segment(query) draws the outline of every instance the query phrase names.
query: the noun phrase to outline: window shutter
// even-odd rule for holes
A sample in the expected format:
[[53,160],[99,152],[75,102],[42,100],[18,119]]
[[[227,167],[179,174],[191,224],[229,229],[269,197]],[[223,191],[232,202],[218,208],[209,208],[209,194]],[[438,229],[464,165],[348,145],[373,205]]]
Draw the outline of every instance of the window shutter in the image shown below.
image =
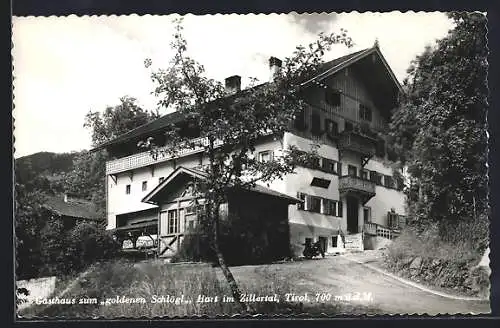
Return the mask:
[[337,203],[337,217],[341,217],[343,216],[342,211],[343,213],[343,204],[341,200],[340,199]]
[[297,203],[297,207],[299,210],[303,210],[305,207],[305,195],[303,193],[299,192],[297,192],[297,198],[303,200],[303,202],[299,202]]
[[337,172],[339,176],[342,176],[342,166],[341,162],[337,162]]
[[326,215],[328,215],[328,211],[329,201],[330,200],[322,198],[321,201],[321,206],[320,213]]
[[308,211],[309,209],[310,211],[311,201],[311,196],[307,195],[305,195],[304,199],[305,201],[304,206],[304,210]]

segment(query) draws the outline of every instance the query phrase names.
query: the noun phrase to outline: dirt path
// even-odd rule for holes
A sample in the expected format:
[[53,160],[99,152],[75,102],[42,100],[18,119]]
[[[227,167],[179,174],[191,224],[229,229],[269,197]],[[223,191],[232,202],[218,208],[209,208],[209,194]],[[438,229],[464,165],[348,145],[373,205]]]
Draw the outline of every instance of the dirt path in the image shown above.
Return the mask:
[[[371,295],[371,301],[361,300],[354,300],[346,301],[354,305],[365,306],[369,309],[376,309],[375,313],[381,314],[385,313],[392,314],[455,314],[460,313],[467,314],[490,313],[489,302],[451,299],[446,297],[440,296],[404,283],[392,277],[388,276],[348,259],[345,255],[322,259],[265,266],[267,270],[276,271],[286,279],[292,281],[295,294],[308,293],[311,297],[318,293],[324,293],[332,295],[332,303],[336,296],[348,297],[358,293],[362,296]],[[255,267],[248,266],[244,267],[236,267],[232,269],[238,280],[255,279]]]

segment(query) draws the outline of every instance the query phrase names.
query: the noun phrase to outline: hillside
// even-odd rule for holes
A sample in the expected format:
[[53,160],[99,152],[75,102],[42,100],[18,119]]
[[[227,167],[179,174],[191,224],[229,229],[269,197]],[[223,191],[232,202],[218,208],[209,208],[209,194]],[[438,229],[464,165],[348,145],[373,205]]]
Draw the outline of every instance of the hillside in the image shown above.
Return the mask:
[[79,154],[79,152],[65,153],[40,152],[27,156],[21,157],[15,160],[15,166],[16,182],[25,185],[35,185],[42,190],[46,190],[50,189],[50,185],[57,186],[60,181],[62,183],[65,174],[72,171],[74,167],[74,161]]

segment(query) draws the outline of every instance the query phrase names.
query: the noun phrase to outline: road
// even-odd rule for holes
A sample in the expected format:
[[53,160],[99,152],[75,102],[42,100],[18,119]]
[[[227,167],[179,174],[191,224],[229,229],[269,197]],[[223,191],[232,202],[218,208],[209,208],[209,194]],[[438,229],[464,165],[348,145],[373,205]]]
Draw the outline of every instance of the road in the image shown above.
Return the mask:
[[[343,255],[320,259],[262,266],[265,270],[275,272],[292,283],[294,294],[301,295],[308,293],[309,297],[314,298],[316,293],[323,293],[331,295],[333,300],[335,296],[345,296],[359,294],[364,295],[371,295],[371,300],[348,301],[354,305],[365,307],[369,313],[384,314],[427,314],[431,315],[442,314],[470,314],[490,313],[489,301],[473,300],[463,300],[444,297],[400,281],[396,278],[384,274],[352,260],[359,260],[361,256],[353,255]],[[255,266],[242,266],[231,269],[237,280],[242,281],[250,279],[259,279],[258,272]],[[361,255],[362,262],[370,262],[370,259]]]

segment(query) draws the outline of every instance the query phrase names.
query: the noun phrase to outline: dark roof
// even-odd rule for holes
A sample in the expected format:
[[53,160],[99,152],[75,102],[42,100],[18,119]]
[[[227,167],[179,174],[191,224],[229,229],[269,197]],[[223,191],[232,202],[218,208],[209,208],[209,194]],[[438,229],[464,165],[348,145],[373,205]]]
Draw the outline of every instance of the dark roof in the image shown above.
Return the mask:
[[94,204],[90,202],[85,200],[68,197],[67,201],[66,203],[64,199],[64,195],[58,195],[54,196],[47,196],[44,206],[48,209],[52,211],[61,216],[84,219],[95,220],[101,219],[97,212],[96,208]]
[[[186,174],[193,177],[199,178],[201,177],[202,179],[207,176],[206,172],[196,169],[179,166],[167,177],[155,188],[142,199],[143,202],[152,203],[155,196],[157,194],[177,176],[180,174]],[[301,202],[301,200],[291,196],[281,193],[260,185],[256,185],[248,189],[242,189],[245,191],[254,192],[288,200],[291,203],[296,203]]]
[[[126,133],[100,145],[91,150],[92,151],[98,150],[113,145],[122,143],[130,140],[137,139],[151,133],[159,132],[171,124],[175,124],[183,120],[184,115],[178,112],[172,112],[161,117],[151,122],[138,127]],[[318,81],[334,73],[373,52],[377,52],[388,69],[391,76],[401,90],[401,87],[398,82],[393,73],[388,66],[377,45],[373,47],[365,49],[337,58],[325,63],[321,66],[320,71],[315,77],[301,84],[304,85],[314,81]],[[263,86],[268,83],[263,83],[255,87]]]
[[148,123],[142,125],[123,134],[92,149],[91,151],[96,150],[102,149],[106,147],[114,144],[118,144],[126,141],[134,139],[139,138],[145,134],[148,134],[160,131],[171,124],[181,122],[184,116],[178,112],[171,112],[155,120]]
[[271,196],[285,199],[291,202],[292,203],[298,203],[302,202],[302,200],[276,191],[266,187],[259,185],[255,185],[255,186],[249,189],[248,191],[267,195]]

